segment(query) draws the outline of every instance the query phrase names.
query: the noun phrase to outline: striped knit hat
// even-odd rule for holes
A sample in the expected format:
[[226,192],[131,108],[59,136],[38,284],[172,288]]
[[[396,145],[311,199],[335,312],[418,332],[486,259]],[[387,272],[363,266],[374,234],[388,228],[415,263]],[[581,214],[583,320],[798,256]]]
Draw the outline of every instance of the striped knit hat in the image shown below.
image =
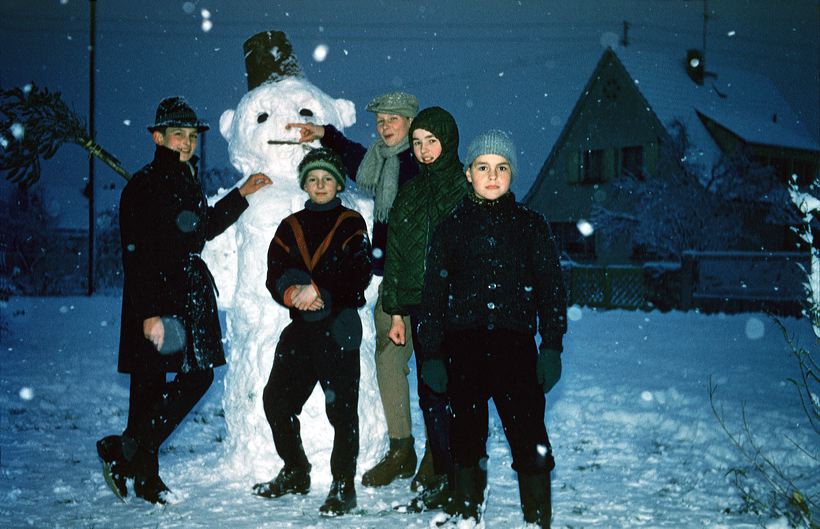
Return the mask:
[[342,161],[338,155],[332,150],[325,148],[319,148],[308,152],[298,166],[298,170],[300,187],[304,189],[306,179],[309,172],[314,169],[323,169],[332,175],[340,187],[340,192],[344,190],[345,186],[346,171]]

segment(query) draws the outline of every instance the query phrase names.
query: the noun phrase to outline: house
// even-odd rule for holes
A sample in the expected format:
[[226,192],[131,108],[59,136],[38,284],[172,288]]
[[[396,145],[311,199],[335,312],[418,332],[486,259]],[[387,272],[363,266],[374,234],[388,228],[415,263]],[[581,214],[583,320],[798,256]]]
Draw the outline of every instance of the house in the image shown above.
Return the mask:
[[[589,77],[538,175],[523,200],[526,205],[549,218],[562,250],[573,261],[600,264],[627,263],[636,261],[629,234],[621,234],[619,240],[605,242],[593,229],[583,234],[584,221],[589,218],[596,203],[611,205],[616,200],[612,180],[625,172],[653,177],[661,152],[661,143],[669,137],[674,122],[683,123],[692,148],[687,156],[708,174],[724,155],[729,157],[742,148],[757,162],[772,167],[785,185],[792,174],[798,174],[803,185],[817,178],[820,165],[820,145],[803,128],[798,118],[766,76],[725,67],[715,68],[716,74],[706,70],[701,55],[692,49],[687,56],[674,57],[625,49],[606,48]],[[792,250],[792,239],[786,226],[760,226],[762,235],[767,241],[767,251]]]

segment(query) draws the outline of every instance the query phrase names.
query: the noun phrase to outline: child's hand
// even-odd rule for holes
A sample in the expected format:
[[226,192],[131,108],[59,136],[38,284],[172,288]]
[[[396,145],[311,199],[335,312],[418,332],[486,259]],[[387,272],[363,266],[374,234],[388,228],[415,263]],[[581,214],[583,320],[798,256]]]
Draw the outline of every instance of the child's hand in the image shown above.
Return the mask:
[[266,175],[262,173],[256,173],[248,177],[244,183],[240,186],[239,191],[243,197],[254,193],[260,189],[272,183],[271,179]]
[[156,316],[145,319],[143,323],[143,329],[144,337],[152,343],[158,351],[161,349],[164,341],[164,326],[159,316]]
[[391,315],[391,327],[388,333],[388,338],[395,344],[402,347],[405,343],[406,331],[403,319],[401,315]]
[[321,304],[318,291],[310,284],[305,285],[298,285],[297,289],[294,293],[292,298],[294,307],[301,311],[311,310],[311,307],[318,299]]
[[324,126],[314,124],[309,122],[307,123],[288,123],[286,126],[286,131],[292,128],[296,128],[300,129],[300,134],[299,143],[311,142],[320,139],[324,136],[325,130]]

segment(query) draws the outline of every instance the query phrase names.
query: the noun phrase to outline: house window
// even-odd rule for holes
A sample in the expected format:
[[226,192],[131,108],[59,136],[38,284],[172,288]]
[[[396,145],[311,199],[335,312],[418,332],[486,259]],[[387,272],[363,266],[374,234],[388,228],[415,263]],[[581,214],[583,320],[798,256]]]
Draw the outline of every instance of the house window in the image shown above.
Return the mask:
[[595,259],[595,234],[585,237],[580,233],[575,222],[551,222],[550,225],[558,246],[560,254],[565,254],[575,260],[584,260],[589,261]]
[[621,149],[621,175],[628,174],[636,176],[640,176],[643,171],[644,160],[643,147],[641,146],[630,146]]
[[581,152],[579,169],[580,183],[598,183],[604,181],[604,152],[601,148],[594,150],[586,150]]

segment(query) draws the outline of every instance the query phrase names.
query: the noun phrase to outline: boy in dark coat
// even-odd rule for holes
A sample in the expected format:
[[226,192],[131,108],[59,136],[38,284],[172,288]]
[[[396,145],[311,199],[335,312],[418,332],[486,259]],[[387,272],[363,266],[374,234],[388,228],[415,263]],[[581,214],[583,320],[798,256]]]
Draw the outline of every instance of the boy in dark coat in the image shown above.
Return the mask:
[[344,207],[336,194],[344,189],[345,173],[340,158],[328,149],[318,149],[308,153],[299,166],[299,182],[310,198],[303,209],[281,221],[269,248],[266,285],[275,301],[289,308],[292,321],[281,333],[272,368],[263,396],[265,413],[271,428],[276,449],[285,464],[274,480],[253,486],[255,493],[264,497],[277,497],[291,493],[307,493],[310,488],[310,465],[302,445],[298,415],[318,381],[326,395],[326,414],[335,431],[331,460],[332,483],[330,491],[319,512],[326,515],[344,515],[357,505],[354,478],[359,447],[358,424],[358,394],[360,370],[359,350],[362,336],[362,326],[357,309],[365,304],[364,292],[372,277],[371,250],[365,222],[357,212]]
[[[509,188],[517,167],[514,146],[504,132],[492,131],[478,136],[469,147],[465,172],[473,190],[435,230],[427,260],[418,336],[436,368],[427,370],[429,384],[447,390],[452,408],[451,447],[455,468],[454,498],[445,509],[455,517],[480,519],[487,473],[488,398],[494,399],[511,450],[514,469],[518,474],[522,508],[526,522],[549,528],[551,514],[550,473],[554,463],[544,421],[545,395],[560,378],[562,342],[567,327],[565,293],[556,247],[547,222],[542,216],[517,203]],[[538,350],[533,337],[537,330],[542,339]]]
[[[418,112],[419,103],[416,97],[409,93],[396,91],[383,94],[370,101],[365,108],[375,116],[375,129],[379,137],[367,148],[347,138],[333,126],[310,123],[292,123],[287,126],[300,129],[300,142],[320,141],[322,146],[331,149],[340,156],[351,178],[356,181],[359,188],[373,194],[375,204],[372,242],[374,276],[383,277],[388,225],[388,215],[398,192],[418,174],[419,168],[413,156],[409,141],[410,124]],[[389,449],[383,458],[362,476],[362,485],[375,487],[388,485],[396,479],[412,476],[416,468],[417,460],[412,433],[408,376],[409,372],[408,363],[413,351],[411,339],[402,345],[395,345],[387,336],[392,320],[382,309],[383,285],[380,284],[374,314],[376,337],[375,358],[376,374],[389,437]],[[404,321],[409,326],[409,317]]]
[[[153,161],[136,173],[123,190],[120,205],[120,223],[124,276],[119,362],[118,371],[131,374],[128,424],[122,435],[109,436],[97,442],[98,452],[103,461],[105,479],[119,497],[127,495],[126,478],[134,478],[134,495],[154,503],[163,503],[168,489],[158,474],[158,449],[205,393],[213,381],[213,368],[226,364],[211,274],[199,255],[205,244],[232,224],[248,206],[246,196],[271,183],[267,175],[251,175],[242,186],[230,192],[213,207],[209,207],[197,174],[196,146],[199,133],[208,130],[208,125],[198,120],[192,108],[180,96],[162,99],[157,109],[155,124],[148,127],[156,147]],[[165,382],[168,372],[177,373],[172,382]]]

